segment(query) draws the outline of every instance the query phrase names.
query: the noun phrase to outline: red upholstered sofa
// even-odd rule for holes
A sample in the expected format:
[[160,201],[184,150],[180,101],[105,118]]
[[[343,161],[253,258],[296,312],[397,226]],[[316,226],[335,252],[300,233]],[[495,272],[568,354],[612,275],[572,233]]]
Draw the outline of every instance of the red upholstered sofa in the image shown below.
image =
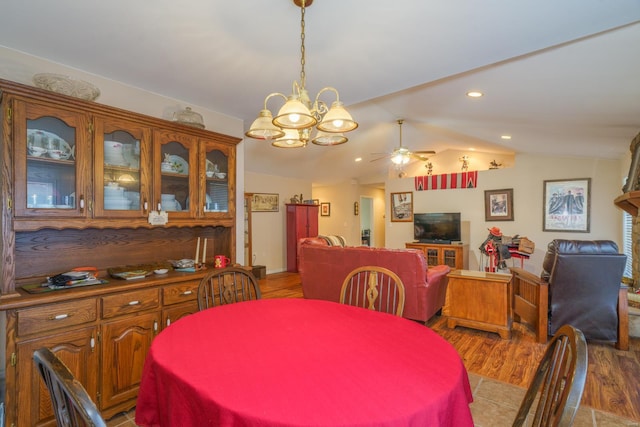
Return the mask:
[[318,238],[303,238],[298,241],[299,268],[304,298],[319,299],[339,302],[341,286],[348,273],[357,267],[371,265],[386,267],[400,276],[405,288],[405,304],[403,317],[424,322],[430,318],[444,306],[447,281],[447,276],[451,267],[441,265],[428,268],[423,252],[413,249],[388,249],[382,248],[329,246],[325,239]]

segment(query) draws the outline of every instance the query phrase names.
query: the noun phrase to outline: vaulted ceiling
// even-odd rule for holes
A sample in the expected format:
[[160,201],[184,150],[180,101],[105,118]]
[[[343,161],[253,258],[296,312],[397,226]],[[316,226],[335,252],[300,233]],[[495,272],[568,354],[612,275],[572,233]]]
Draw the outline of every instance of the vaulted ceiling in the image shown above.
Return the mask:
[[[310,179],[319,184],[354,179],[364,183],[378,181],[387,174],[388,161],[370,162],[375,152],[389,152],[398,145],[397,119],[404,118],[403,144],[413,150],[475,150],[496,154],[531,153],[616,159],[628,154],[630,141],[640,130],[640,2],[636,0],[603,1],[599,0],[494,0],[470,2],[399,0],[393,1],[315,0],[306,12],[306,84],[312,97],[324,86],[333,86],[360,126],[348,135],[350,141],[340,146],[278,149],[266,142],[249,139],[244,143],[246,171]],[[300,72],[300,9],[290,0],[195,0],[188,2],[157,0],[152,2],[121,0],[98,2],[21,0],[4,3],[0,15],[0,42],[2,46],[169,97],[244,120],[246,130],[262,108],[265,96],[272,92],[289,93]],[[473,88],[486,94],[481,99],[470,99],[464,94]],[[11,78],[13,70],[0,66],[0,77]],[[279,100],[271,100],[268,107],[275,113],[280,107]],[[500,138],[503,133],[513,136],[509,142]]]

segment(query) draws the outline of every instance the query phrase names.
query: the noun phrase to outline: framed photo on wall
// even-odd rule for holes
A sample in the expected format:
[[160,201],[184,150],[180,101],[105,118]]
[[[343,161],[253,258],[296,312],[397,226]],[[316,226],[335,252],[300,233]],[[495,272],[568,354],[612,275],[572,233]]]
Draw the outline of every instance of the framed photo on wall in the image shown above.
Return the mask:
[[279,212],[279,194],[263,193],[254,193],[252,199],[251,206],[252,212]]
[[513,202],[513,189],[502,189],[498,190],[485,190],[485,221],[514,221]]
[[543,208],[543,231],[586,232],[590,232],[590,178],[580,178],[582,179],[558,180],[545,180],[544,185]]
[[320,204],[320,215],[323,216],[330,216],[330,203],[328,202],[323,202],[321,203]]
[[413,207],[412,192],[399,192],[397,193],[391,193],[391,222],[413,222]]

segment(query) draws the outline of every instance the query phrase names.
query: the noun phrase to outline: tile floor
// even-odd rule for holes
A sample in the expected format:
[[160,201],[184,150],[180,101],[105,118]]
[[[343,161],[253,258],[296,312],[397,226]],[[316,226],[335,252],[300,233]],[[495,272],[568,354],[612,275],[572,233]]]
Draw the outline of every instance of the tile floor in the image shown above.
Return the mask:
[[[471,408],[475,427],[510,427],[515,417],[526,390],[523,388],[470,373],[469,376],[474,398]],[[623,418],[587,407],[581,406],[574,422],[574,427],[640,427],[640,422]],[[136,427],[134,420],[136,410],[118,415],[108,421],[107,427]]]
[[[515,418],[520,404],[525,395],[526,389],[477,375],[469,374],[474,400],[471,406],[475,427],[510,427]],[[581,406],[574,421],[574,427],[625,427],[629,426],[640,427],[640,422],[623,418],[587,407]]]

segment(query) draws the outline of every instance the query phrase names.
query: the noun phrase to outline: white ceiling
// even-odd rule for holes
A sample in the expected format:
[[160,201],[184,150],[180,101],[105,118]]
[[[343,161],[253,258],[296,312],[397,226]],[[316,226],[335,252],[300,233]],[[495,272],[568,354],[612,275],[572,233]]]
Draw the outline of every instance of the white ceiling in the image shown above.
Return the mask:
[[[388,162],[370,162],[373,152],[389,152],[398,145],[397,118],[404,118],[403,144],[413,150],[477,150],[496,154],[529,153],[620,158],[629,153],[629,143],[640,130],[640,0],[487,0],[483,1],[417,0],[374,1],[350,0],[315,0],[306,12],[306,84],[312,97],[324,86],[334,86],[360,126],[349,134],[349,143],[333,147],[310,146],[302,149],[278,149],[265,142],[248,139],[245,144],[245,166],[248,171],[302,178],[324,183],[356,179],[363,183],[379,182],[386,175]],[[246,130],[263,106],[265,96],[273,91],[288,94],[300,71],[300,9],[289,0],[193,0],[188,2],[111,0],[103,2],[12,0],[4,2],[0,15],[0,45],[244,120]],[[486,96],[473,100],[464,96],[469,89],[480,89]],[[277,97],[267,105],[275,113],[280,106]],[[514,136],[508,143],[499,138],[504,133]],[[332,102],[329,93],[321,99]],[[359,155],[365,161],[353,163]]]

